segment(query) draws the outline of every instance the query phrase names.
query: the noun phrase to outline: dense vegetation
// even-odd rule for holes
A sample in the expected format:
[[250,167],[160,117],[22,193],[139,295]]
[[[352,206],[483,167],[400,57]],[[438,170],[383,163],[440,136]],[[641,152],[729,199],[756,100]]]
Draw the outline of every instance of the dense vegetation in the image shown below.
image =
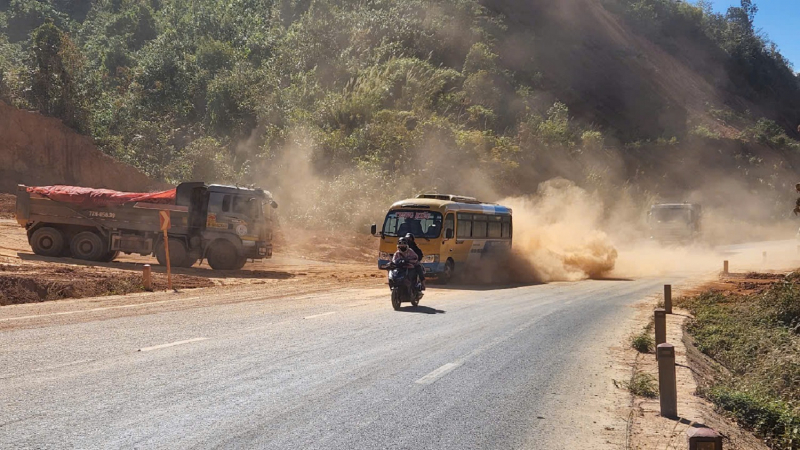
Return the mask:
[[800,410],[797,406],[800,397],[800,276],[793,274],[762,293],[741,296],[710,292],[689,300],[684,304],[696,317],[687,329],[695,338],[699,350],[715,359],[726,368],[713,386],[705,387],[706,396],[739,420],[766,438],[772,448],[800,449]]
[[[567,104],[557,100],[570,89],[547,84],[548,69],[527,54],[522,65],[509,61],[507,40],[513,31],[522,49],[545,45],[534,27],[522,35],[494,1],[461,0],[94,0],[5,0],[0,5],[0,97],[20,107],[39,110],[94,138],[102,150],[156,178],[168,180],[200,179],[271,185],[299,159],[310,163],[310,172],[329,184],[314,187],[322,197],[327,191],[365,192],[374,197],[387,185],[399,190],[459,190],[482,195],[531,193],[540,181],[558,175],[601,189],[651,172],[653,152],[670,151],[690,140],[720,139],[719,133],[699,124],[676,127],[604,123],[601,104],[590,118],[577,120]],[[706,6],[666,0],[618,0],[607,4],[653,41],[677,53],[686,39],[707,50],[731,72],[730,94],[758,100],[771,119],[761,119],[760,111],[738,111],[735,104],[717,109],[719,119],[743,129],[740,140],[797,152],[789,123],[800,122],[800,85],[790,66],[770,42],[756,33],[751,22],[756,9],[748,0],[724,15],[712,14]],[[730,156],[758,165],[759,157],[748,150],[733,150]],[[762,185],[765,174],[752,178]],[[769,189],[783,189],[772,181]]]

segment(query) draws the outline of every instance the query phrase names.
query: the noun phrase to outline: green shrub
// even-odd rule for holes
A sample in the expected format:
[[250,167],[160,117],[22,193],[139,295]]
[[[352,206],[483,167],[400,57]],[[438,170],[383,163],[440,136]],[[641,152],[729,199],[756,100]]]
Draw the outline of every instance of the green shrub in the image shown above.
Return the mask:
[[658,386],[656,378],[653,375],[635,370],[630,380],[623,383],[623,386],[636,396],[651,398],[656,398],[658,395]]
[[631,346],[639,352],[642,353],[649,353],[653,351],[655,343],[653,338],[649,332],[645,331],[632,337],[631,342]]

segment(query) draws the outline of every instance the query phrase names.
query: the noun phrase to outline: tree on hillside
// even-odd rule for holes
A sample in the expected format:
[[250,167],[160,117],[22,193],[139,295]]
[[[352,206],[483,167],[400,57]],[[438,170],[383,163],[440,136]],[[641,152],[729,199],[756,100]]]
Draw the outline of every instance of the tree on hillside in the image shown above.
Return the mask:
[[88,131],[85,109],[83,103],[83,97],[77,79],[84,63],[79,51],[68,35],[59,30],[51,21],[35,29],[32,35],[31,55],[32,63],[30,76],[31,84],[29,96],[29,101],[41,111],[49,115],[62,119],[65,124],[83,132]]

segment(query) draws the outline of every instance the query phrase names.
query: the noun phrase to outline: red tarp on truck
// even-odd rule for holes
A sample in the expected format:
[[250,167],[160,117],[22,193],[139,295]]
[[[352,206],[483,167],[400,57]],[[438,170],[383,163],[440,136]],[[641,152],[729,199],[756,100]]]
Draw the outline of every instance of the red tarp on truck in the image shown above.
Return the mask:
[[150,193],[135,193],[123,192],[106,189],[97,189],[73,186],[55,185],[57,186],[27,187],[28,192],[44,196],[52,200],[77,205],[81,207],[104,207],[121,205],[132,202],[140,202],[162,204],[175,204],[176,189]]

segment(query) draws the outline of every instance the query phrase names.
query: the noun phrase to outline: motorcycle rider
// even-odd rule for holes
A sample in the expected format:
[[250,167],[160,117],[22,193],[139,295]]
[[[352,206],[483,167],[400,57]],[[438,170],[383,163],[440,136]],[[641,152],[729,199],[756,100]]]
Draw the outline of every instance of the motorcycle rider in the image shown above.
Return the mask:
[[[415,252],[417,256],[419,261],[421,262],[423,257],[423,253],[415,242],[415,236],[411,233],[407,233],[405,236],[406,241],[408,242],[409,248]],[[417,264],[415,267],[416,272],[421,285],[421,290],[425,291],[425,273],[424,268],[421,264]]]
[[407,268],[414,267],[418,274],[419,259],[417,253],[410,248],[408,240],[404,237],[399,237],[397,245],[397,251],[392,258],[392,262],[396,264],[401,260],[407,262],[405,263],[411,266]]

